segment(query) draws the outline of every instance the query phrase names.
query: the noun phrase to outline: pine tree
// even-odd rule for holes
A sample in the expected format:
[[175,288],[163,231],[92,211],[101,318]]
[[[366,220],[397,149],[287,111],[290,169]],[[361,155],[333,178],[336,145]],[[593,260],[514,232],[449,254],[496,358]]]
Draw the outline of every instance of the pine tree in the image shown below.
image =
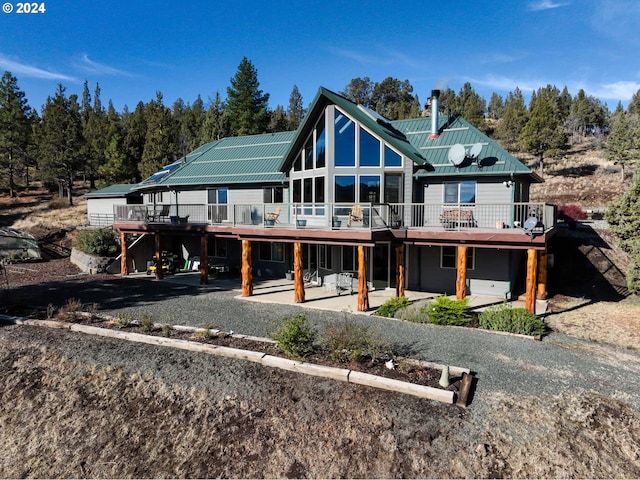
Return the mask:
[[486,130],[486,122],[485,118],[486,102],[481,96],[474,91],[470,83],[466,82],[460,90],[456,99],[456,111],[462,114],[463,118],[481,130]]
[[164,106],[162,94],[157,91],[155,100],[149,102],[145,109],[146,124],[147,126],[145,138],[144,148],[139,166],[140,175],[145,179],[155,173],[165,166],[176,160],[176,146],[174,121],[170,110]]
[[303,106],[303,100],[301,95],[298,89],[297,85],[294,85],[291,92],[289,100],[289,106],[286,113],[287,117],[288,126],[288,130],[293,131],[297,130],[303,119],[305,114],[305,110]]
[[408,118],[416,100],[412,93],[413,87],[408,80],[401,81],[395,78],[387,77],[381,82],[374,85],[371,96],[371,103],[375,110],[381,115],[390,120],[395,120]]
[[231,135],[231,128],[229,118],[222,103],[219,92],[216,92],[214,100],[210,104],[208,109],[206,110],[204,120],[199,133],[199,144],[202,145]]
[[144,102],[139,101],[134,112],[128,112],[125,107],[122,117],[124,132],[123,148],[126,158],[126,165],[134,167],[136,183],[142,180],[139,168],[146,141],[147,127],[145,108]]
[[28,169],[27,152],[31,136],[31,130],[30,119],[31,111],[24,93],[19,89],[16,78],[7,71],[3,75],[0,81],[0,167],[2,171],[2,177],[6,179],[11,197],[16,195],[15,175],[22,169]]
[[572,137],[577,137],[578,141],[587,136],[592,136],[598,134],[604,130],[608,122],[608,112],[605,106],[602,105],[599,100],[592,96],[587,96],[583,89],[580,89],[572,103],[568,120],[568,124]]
[[500,95],[495,92],[493,92],[490,99],[487,110],[487,114],[488,118],[495,120],[501,119],[504,114],[504,108],[505,110],[503,99]]
[[226,108],[230,121],[233,135],[249,135],[263,133],[267,131],[269,119],[268,104],[269,94],[265,94],[260,90],[257,75],[257,70],[247,58],[244,56],[238,67],[236,75],[230,80],[231,84],[227,89],[227,97]]
[[80,106],[77,101],[77,95],[71,95],[68,99],[65,94],[65,89],[60,83],[54,98],[48,97],[43,109],[41,133],[39,140],[39,152],[40,156],[39,171],[41,176],[44,180],[58,185],[61,197],[65,188],[69,204],[73,206],[73,181],[75,176],[84,163],[81,153],[84,141],[82,134],[82,120],[80,112]]
[[536,99],[528,120],[519,137],[519,142],[524,151],[537,156],[539,161],[540,177],[544,175],[544,156],[551,157],[560,155],[566,147],[566,136],[563,128],[560,124],[554,105],[550,100],[548,96],[539,92]]
[[520,89],[516,87],[514,91],[509,93],[505,101],[504,113],[502,119],[498,125],[495,132],[496,137],[504,148],[509,151],[514,152],[519,150],[519,138],[522,131],[528,120],[528,113],[524,102],[524,98]]
[[283,106],[277,105],[275,109],[271,112],[269,125],[268,127],[268,131],[273,133],[287,131],[288,126],[288,122],[286,114]]
[[616,164],[621,166],[621,180],[624,181],[626,167],[633,167],[640,159],[640,144],[637,137],[637,132],[633,131],[637,129],[637,116],[626,113],[622,108],[620,102],[613,116],[613,121],[610,133],[605,145],[605,156]]
[[376,108],[372,101],[372,94],[374,86],[374,82],[368,77],[358,77],[352,79],[348,85],[339,94],[357,104],[360,104],[368,108]]
[[83,130],[84,143],[81,154],[85,163],[85,171],[89,178],[90,182],[90,188],[95,190],[95,183],[99,168],[105,163],[105,150],[107,145],[110,140],[107,133],[107,117],[101,102],[100,95],[100,88],[97,83],[93,99],[93,106],[90,105],[91,98],[88,92],[88,86],[85,80],[81,106],[81,114]]
[[633,94],[627,110],[628,110],[628,113],[635,115],[640,115],[640,89],[634,94]]

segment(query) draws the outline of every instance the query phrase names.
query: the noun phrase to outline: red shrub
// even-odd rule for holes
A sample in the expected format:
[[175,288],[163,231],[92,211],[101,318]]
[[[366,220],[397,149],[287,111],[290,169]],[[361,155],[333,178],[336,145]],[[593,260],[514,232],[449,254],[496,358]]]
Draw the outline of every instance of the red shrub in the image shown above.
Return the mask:
[[579,205],[570,204],[568,205],[563,205],[558,208],[558,217],[566,221],[572,221],[583,220],[587,218],[587,216],[583,209]]

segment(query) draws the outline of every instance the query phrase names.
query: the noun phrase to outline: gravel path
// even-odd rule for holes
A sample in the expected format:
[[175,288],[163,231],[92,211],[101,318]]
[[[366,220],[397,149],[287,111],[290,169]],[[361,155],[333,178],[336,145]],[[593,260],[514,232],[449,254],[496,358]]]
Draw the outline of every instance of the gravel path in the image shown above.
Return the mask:
[[84,304],[97,303],[101,312],[116,315],[120,313],[151,314],[157,322],[195,326],[210,325],[228,331],[264,337],[271,321],[302,313],[322,331],[325,326],[345,319],[369,325],[371,329],[393,344],[403,355],[429,361],[470,368],[478,380],[474,404],[480,409],[488,396],[502,392],[520,395],[555,395],[582,389],[612,396],[629,403],[640,411],[640,352],[581,340],[554,332],[539,342],[470,329],[419,324],[372,316],[309,309],[291,305],[260,303],[238,298],[239,291],[231,288],[238,282],[221,282],[203,287],[182,285],[167,281],[157,281],[147,278],[122,278],[106,277],[101,280],[48,284],[45,292],[38,286],[25,286],[14,289],[14,300],[28,298],[32,305],[42,305],[45,297],[61,306],[69,298],[79,298]]

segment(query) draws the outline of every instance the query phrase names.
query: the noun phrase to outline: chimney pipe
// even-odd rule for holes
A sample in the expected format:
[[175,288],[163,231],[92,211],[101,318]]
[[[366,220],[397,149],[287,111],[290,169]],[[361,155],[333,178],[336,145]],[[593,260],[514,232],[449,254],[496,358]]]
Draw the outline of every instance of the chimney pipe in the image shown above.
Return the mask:
[[438,127],[439,104],[439,100],[440,90],[432,90],[431,95],[432,95],[431,106],[431,133],[428,139],[435,139],[439,138]]

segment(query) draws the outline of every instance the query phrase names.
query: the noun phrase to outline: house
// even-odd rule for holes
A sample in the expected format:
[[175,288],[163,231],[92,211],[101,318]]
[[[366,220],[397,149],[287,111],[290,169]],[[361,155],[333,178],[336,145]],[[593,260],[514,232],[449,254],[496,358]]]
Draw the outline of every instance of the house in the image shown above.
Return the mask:
[[282,276],[294,269],[295,301],[304,302],[304,272],[315,272],[316,278],[336,282],[341,275],[356,277],[360,311],[368,308],[368,288],[395,288],[399,296],[407,289],[454,294],[460,299],[468,294],[495,295],[507,298],[525,291],[527,306],[532,312],[536,296],[546,294],[546,257],[548,241],[555,231],[556,210],[554,205],[529,202],[530,184],[542,181],[540,177],[460,116],[439,116],[437,90],[432,91],[432,116],[393,122],[324,88],[319,89],[298,131],[221,139],[203,146],[132,188],[130,195],[142,195],[142,204],[114,204],[114,228],[120,232],[123,243],[121,270],[126,275],[134,262],[138,265],[145,261],[128,253],[128,236],[147,236],[147,246],[158,257],[166,250],[187,257],[210,258],[200,262],[202,284],[207,282],[208,268],[235,268],[242,272],[243,295],[252,295],[252,275]]

